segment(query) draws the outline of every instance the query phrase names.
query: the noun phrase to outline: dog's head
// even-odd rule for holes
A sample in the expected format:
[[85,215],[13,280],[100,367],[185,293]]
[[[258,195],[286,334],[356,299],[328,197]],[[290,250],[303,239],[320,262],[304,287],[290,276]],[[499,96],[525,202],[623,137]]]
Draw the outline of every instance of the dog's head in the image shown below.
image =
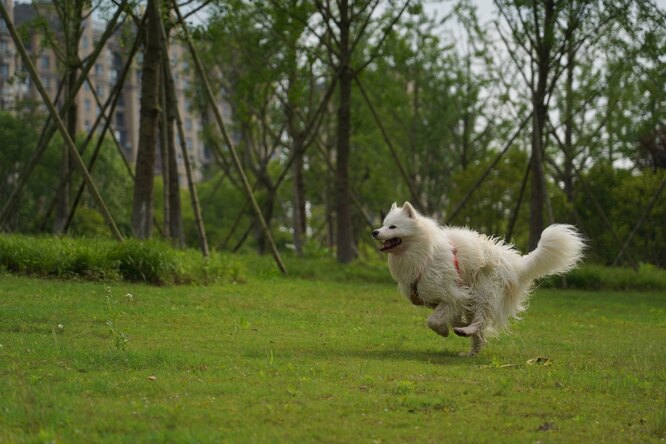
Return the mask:
[[398,253],[406,249],[407,244],[412,237],[416,236],[418,228],[418,220],[420,216],[409,202],[405,202],[402,207],[398,207],[396,203],[393,204],[388,214],[384,219],[382,227],[372,232],[372,237],[382,243],[379,250],[385,252]]

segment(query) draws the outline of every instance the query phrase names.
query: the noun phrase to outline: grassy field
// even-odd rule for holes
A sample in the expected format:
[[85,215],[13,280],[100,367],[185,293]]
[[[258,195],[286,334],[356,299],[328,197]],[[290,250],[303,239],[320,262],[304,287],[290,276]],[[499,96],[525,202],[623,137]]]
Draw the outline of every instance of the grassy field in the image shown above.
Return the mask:
[[[478,358],[456,356],[469,347],[466,338],[438,338],[426,328],[427,309],[413,307],[401,299],[393,285],[352,282],[341,283],[271,277],[252,279],[244,285],[153,287],[116,282],[112,284],[80,283],[23,278],[0,274],[0,442],[494,442],[660,442],[666,438],[666,295],[655,293],[540,290],[535,294],[525,319],[514,324],[511,332],[491,341]],[[540,363],[526,363],[536,357],[548,357]]]

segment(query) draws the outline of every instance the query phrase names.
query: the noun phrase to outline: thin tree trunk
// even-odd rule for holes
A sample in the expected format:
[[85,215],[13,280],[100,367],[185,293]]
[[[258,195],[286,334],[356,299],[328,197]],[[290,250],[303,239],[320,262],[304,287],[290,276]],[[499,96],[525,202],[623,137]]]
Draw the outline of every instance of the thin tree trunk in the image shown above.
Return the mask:
[[[171,236],[170,228],[170,190],[169,186],[170,178],[169,170],[170,158],[168,135],[170,131],[169,124],[167,120],[167,93],[166,82],[161,82],[160,95],[160,106],[163,111],[160,115],[159,126],[159,136],[160,168],[162,179],[163,213],[163,222],[168,231],[168,235]],[[163,71],[162,75],[166,75]]]
[[[293,237],[294,249],[297,256],[302,256],[305,230],[304,232],[305,223],[304,219],[305,213],[304,196],[303,165],[303,155],[298,153],[293,165],[293,197],[292,201],[293,223]],[[294,142],[293,149],[300,149],[295,140]]]
[[148,0],[147,8],[148,20],[146,34],[146,46],[142,73],[140,122],[139,139],[136,164],[135,183],[133,198],[133,208],[131,224],[134,235],[140,239],[150,238],[152,231],[153,205],[153,186],[158,123],[160,111],[159,107],[160,77],[162,54],[161,42],[159,0]]
[[[564,147],[563,145],[564,163],[563,168],[564,176],[563,178],[565,195],[570,209],[568,219],[572,222],[575,218],[573,206],[574,196],[574,187],[573,180],[574,174],[573,157],[574,153],[573,140],[574,123],[573,118],[573,106],[574,96],[573,83],[575,63],[575,48],[573,39],[568,39],[567,44],[567,62],[565,86],[565,111],[564,116],[565,120],[564,131]],[[569,22],[575,19],[570,15],[574,12],[570,11]]]
[[533,117],[532,124],[532,157],[530,207],[530,221],[528,247],[530,251],[536,248],[544,227],[544,217],[543,213],[545,201],[544,158],[544,131],[547,115],[546,99],[549,73],[551,61],[551,48],[553,43],[554,13],[554,5],[552,0],[545,0],[544,5],[544,30],[541,42],[537,49],[537,65],[538,71],[536,88],[532,93]]
[[170,149],[170,159],[174,159],[170,165],[175,180],[170,182],[171,192],[178,196],[173,198],[171,221],[172,225],[171,229],[173,237],[181,248],[185,246],[185,239],[183,230],[177,164],[175,160],[175,143],[173,129],[173,124],[175,123],[181,150],[192,207],[200,240],[200,247],[204,257],[209,257],[209,249],[207,237],[204,226],[198,195],[193,178],[189,155],[183,128],[183,123],[178,108],[175,85],[168,58],[168,36],[163,23],[161,21],[160,28],[163,43],[162,48],[164,61],[163,66],[164,83],[166,87],[166,95],[167,115],[169,123],[168,142]]
[[[53,230],[54,234],[63,234],[66,223],[70,204],[71,182],[69,178],[71,169],[71,159],[67,147],[63,145],[60,166],[60,176],[63,181],[63,185],[58,188],[56,209]],[[76,141],[76,133],[77,111],[76,101],[73,101],[66,114],[66,121],[68,133],[73,141]],[[75,67],[69,67],[67,77],[67,89],[68,93],[73,90],[76,83],[77,71]]]
[[347,263],[353,260],[355,256],[352,246],[352,226],[351,208],[349,198],[349,170],[351,123],[351,95],[353,74],[349,65],[350,53],[350,24],[349,4],[348,0],[342,0],[339,5],[340,9],[340,19],[339,23],[340,37],[340,60],[343,65],[340,67],[339,82],[339,105],[337,113],[337,140],[335,185],[336,197],[335,203],[337,240],[337,260],[341,263]]

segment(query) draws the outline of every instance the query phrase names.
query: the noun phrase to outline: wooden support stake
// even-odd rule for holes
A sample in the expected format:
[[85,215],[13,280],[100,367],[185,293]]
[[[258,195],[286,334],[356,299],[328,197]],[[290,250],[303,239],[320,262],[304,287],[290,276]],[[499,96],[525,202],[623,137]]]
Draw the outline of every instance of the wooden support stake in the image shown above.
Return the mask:
[[251,202],[254,211],[259,221],[268,241],[277,265],[282,273],[286,275],[286,269],[275,244],[267,224],[259,206],[252,192],[250,185],[235,148],[227,132],[219,109],[216,103],[214,95],[206,72],[194,46],[186,24],[176,3],[174,3],[174,10],[176,13],[192,57],[201,80],[220,131],[231,153],[234,164],[241,178],[244,190]]
[[496,157],[493,161],[467,192],[460,202],[459,202],[450,216],[446,220],[445,224],[450,224],[464,206],[474,192],[481,184],[492,170],[497,164],[501,158],[509,149],[517,137],[531,119],[533,112],[530,112],[528,116],[523,120],[519,128],[514,133],[501,152]]
[[386,144],[389,148],[391,154],[395,162],[404,181],[408,187],[413,200],[417,207],[423,210],[424,208],[415,186],[409,177],[397,153],[380,118],[366,92],[357,76],[355,76],[354,79],[361,92],[382,135]]
[[658,198],[662,192],[666,184],[666,179],[662,179],[662,180],[658,189],[641,216],[639,220],[635,226],[613,262],[613,266],[617,265],[623,254],[640,227],[643,223],[645,219],[651,211]]
[[[18,182],[12,193],[0,212],[0,224],[4,224],[6,219],[17,203],[28,180],[48,146],[56,130],[55,126],[49,124],[50,115],[46,122],[36,149],[33,153]],[[67,96],[64,104],[61,108],[63,113],[69,108],[76,97],[77,93],[102,50],[106,42],[113,32],[116,24],[128,0],[123,0],[110,21],[104,33],[98,41],[94,50],[88,57],[88,63],[83,67],[82,72],[72,89]],[[2,17],[9,29],[11,24],[15,36],[16,32],[3,3]],[[65,79],[59,84],[59,95]]]

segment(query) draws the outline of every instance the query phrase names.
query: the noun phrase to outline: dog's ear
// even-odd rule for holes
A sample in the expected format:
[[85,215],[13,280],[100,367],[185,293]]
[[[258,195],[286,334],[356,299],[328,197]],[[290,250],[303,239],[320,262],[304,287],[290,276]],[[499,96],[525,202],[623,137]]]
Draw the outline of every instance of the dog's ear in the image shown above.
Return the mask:
[[416,210],[413,207],[407,200],[403,205],[402,209],[406,214],[409,218],[415,218],[417,214]]
[[391,211],[397,208],[397,203],[395,202],[394,201],[391,207]]

